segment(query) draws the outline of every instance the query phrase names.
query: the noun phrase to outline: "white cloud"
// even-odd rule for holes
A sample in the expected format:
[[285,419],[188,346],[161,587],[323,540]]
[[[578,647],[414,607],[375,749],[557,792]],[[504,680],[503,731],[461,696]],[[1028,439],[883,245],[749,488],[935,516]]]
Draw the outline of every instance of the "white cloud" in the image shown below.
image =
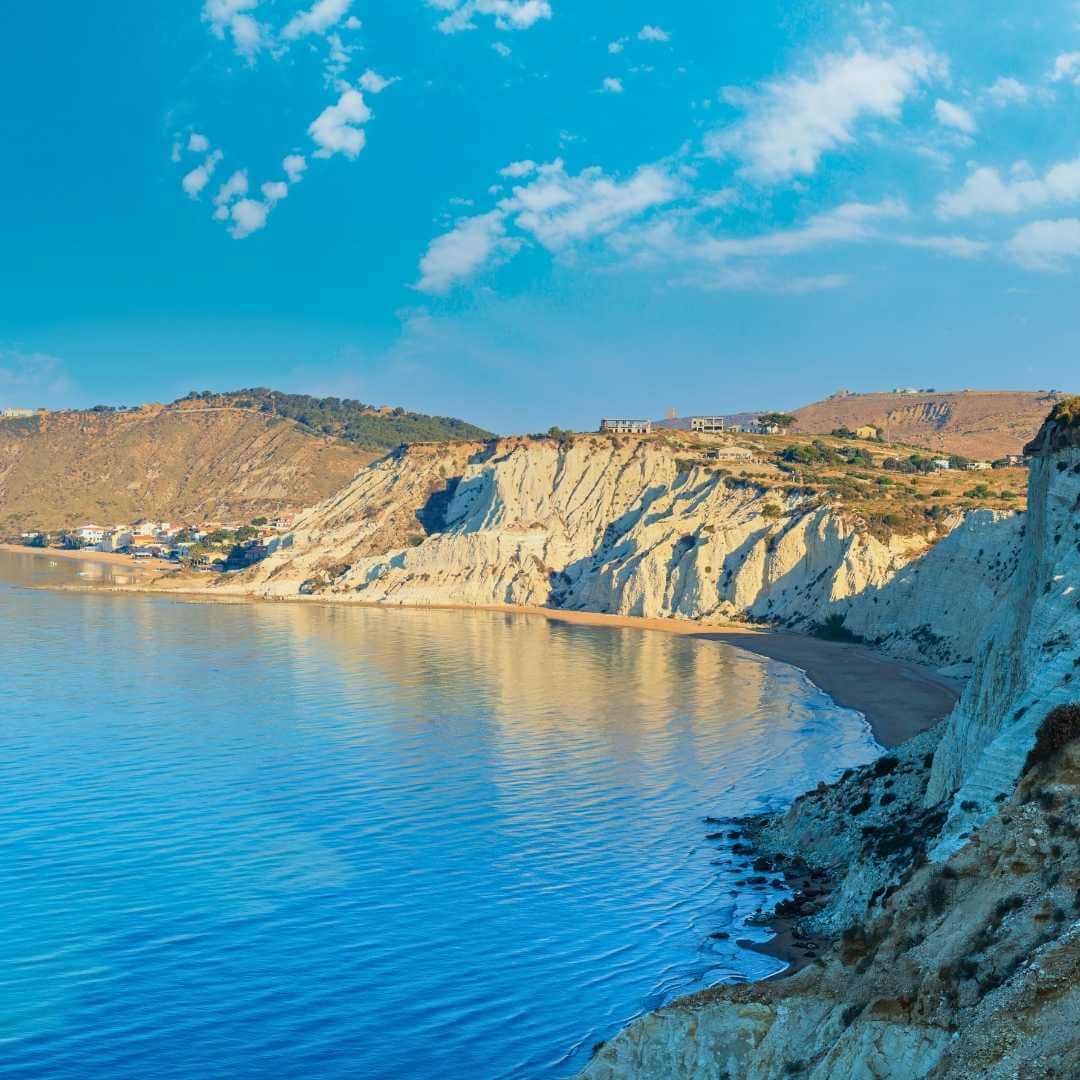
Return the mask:
[[222,207],[236,199],[247,194],[249,185],[247,170],[241,169],[233,173],[220,187],[213,200],[215,206]]
[[450,231],[434,239],[420,262],[420,278],[415,287],[421,291],[436,294],[445,294],[455,285],[502,257],[512,254],[517,248],[517,242],[506,239],[505,213],[496,210],[485,214],[463,219]]
[[608,43],[607,50],[609,54],[616,55],[623,52],[627,38],[620,38]]
[[624,93],[624,87],[621,79],[613,77],[605,77],[602,82],[602,92],[608,93],[619,94]]
[[257,7],[261,0],[205,0],[202,11],[202,19],[209,24],[212,32],[220,39],[224,39],[227,33],[231,35],[236,53],[250,61],[266,43],[264,26],[247,13]]
[[513,189],[513,194],[499,204],[501,209],[512,216],[516,226],[533,237],[548,250],[556,252],[610,233],[648,210],[670,203],[685,192],[685,184],[659,165],[643,166],[625,182],[608,177],[599,167],[586,168],[576,175],[567,174],[562,160],[539,167],[536,178],[527,185]]
[[260,189],[263,196],[269,204],[273,205],[287,197],[289,190],[288,184],[283,181],[272,181],[263,183]]
[[297,40],[311,34],[322,35],[335,26],[345,17],[352,4],[352,0],[318,0],[309,10],[298,12],[290,19],[281,32],[282,38],[289,41]]
[[353,30],[358,30],[362,27],[362,23],[360,19],[354,15],[348,18],[343,25],[346,29]]
[[658,26],[646,24],[642,28],[637,34],[638,40],[649,42],[668,42],[670,39],[670,34]]
[[499,171],[499,175],[504,177],[517,179],[530,175],[536,171],[537,165],[534,161],[530,160],[514,161]]
[[197,199],[208,183],[223,155],[220,151],[214,151],[198,166],[185,175],[181,182],[182,189],[191,199]]
[[539,21],[552,18],[552,11],[549,0],[427,0],[429,6],[449,12],[437,25],[441,33],[450,34],[477,28],[473,17],[480,15],[493,17],[497,28],[503,30],[522,30],[530,28]]
[[905,246],[927,250],[961,259],[973,259],[987,252],[991,246],[985,242],[973,240],[962,236],[922,236],[906,235],[897,238],[898,242]]
[[398,81],[397,77],[386,78],[380,75],[372,69],[368,69],[361,76],[359,80],[359,85],[363,90],[376,95]]
[[1053,71],[1050,77],[1052,82],[1068,81],[1080,86],[1080,52],[1072,52],[1062,54],[1056,57]]
[[171,150],[170,158],[173,163],[177,163],[181,161],[182,145],[179,141],[174,141]]
[[492,49],[498,53],[502,58],[507,58],[511,55],[512,51],[504,42],[497,41],[491,44]]
[[1030,223],[1018,230],[1007,245],[1008,250],[1019,264],[1030,270],[1060,272],[1068,269],[1068,260],[1080,257],[1080,219],[1069,218],[1056,220],[1041,220]]
[[736,156],[744,162],[742,174],[760,182],[775,182],[815,172],[823,153],[854,142],[856,125],[864,118],[898,120],[903,104],[920,86],[944,74],[946,67],[942,59],[920,46],[911,46],[884,54],[857,49],[846,54],[831,54],[818,59],[810,76],[795,75],[763,85],[755,94],[736,88],[725,93],[725,100],[748,110],[744,118],[728,128],[714,132],[707,141],[706,150],[714,157]]
[[[594,239],[607,237],[629,221],[678,197],[684,190],[682,182],[659,166],[645,166],[624,182],[607,176],[599,167],[589,168],[574,176],[567,173],[561,160],[537,167],[530,183],[517,187],[489,213],[462,220],[447,233],[433,240],[420,264],[419,290],[441,294],[478,272],[512,256],[521,248],[524,238],[534,240],[548,250],[559,255]],[[523,235],[516,237],[507,234],[511,225]]]
[[230,232],[234,239],[243,239],[255,232],[265,227],[270,207],[265,203],[246,198],[240,200],[233,205],[231,211],[231,216],[233,223]]
[[1016,104],[1023,104],[1029,101],[1031,94],[1030,88],[1014,78],[1002,76],[997,79],[987,92],[988,96],[993,104],[998,107],[1005,107]]
[[973,116],[969,111],[958,105],[939,98],[935,103],[934,109],[937,120],[943,125],[959,131],[967,135],[973,135],[978,128]]
[[208,138],[204,135],[194,132],[190,134],[186,148],[189,152],[206,153],[210,148],[210,143]]
[[297,154],[290,154],[283,159],[282,167],[286,174],[290,183],[296,184],[301,180],[303,175],[307,168],[307,163],[304,156]]
[[779,230],[746,238],[727,238],[711,240],[705,248],[710,257],[753,257],[797,255],[825,245],[861,242],[876,238],[879,234],[875,226],[876,222],[906,218],[909,213],[906,203],[897,199],[886,199],[878,203],[846,203],[832,210],[811,217],[805,225],[791,229]]
[[937,215],[945,219],[970,216],[979,213],[1013,214],[1043,206],[1080,200],[1080,157],[1071,161],[1060,163],[1052,167],[1043,178],[1038,178],[1024,161],[1016,163],[1009,178],[1003,179],[999,172],[991,167],[976,168],[968,177],[959,190],[938,197]]
[[372,117],[360,91],[346,86],[342,91],[337,103],[326,108],[310,125],[308,131],[319,148],[315,153],[315,157],[326,158],[340,152],[350,159],[355,159],[366,145],[366,136],[361,127]]

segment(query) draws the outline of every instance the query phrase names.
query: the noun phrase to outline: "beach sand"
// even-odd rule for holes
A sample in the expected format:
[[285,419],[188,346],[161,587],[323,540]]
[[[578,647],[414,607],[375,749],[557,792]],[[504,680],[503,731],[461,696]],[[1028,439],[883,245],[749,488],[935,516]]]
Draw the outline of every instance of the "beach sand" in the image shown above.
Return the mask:
[[121,566],[124,570],[137,574],[145,575],[150,573],[159,574],[165,571],[177,572],[176,564],[166,560],[158,559],[134,560],[127,555],[94,551],[83,549],[74,550],[53,548],[38,548],[0,542],[0,551],[18,554]]

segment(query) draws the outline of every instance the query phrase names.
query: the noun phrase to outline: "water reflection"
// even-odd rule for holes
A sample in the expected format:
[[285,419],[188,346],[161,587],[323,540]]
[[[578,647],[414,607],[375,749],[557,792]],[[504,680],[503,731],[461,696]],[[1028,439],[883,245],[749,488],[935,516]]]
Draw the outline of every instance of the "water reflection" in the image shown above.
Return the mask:
[[9,856],[0,862],[0,965],[6,1001],[0,1075],[79,1076],[544,1077],[572,1074],[591,1046],[641,1010],[715,980],[765,975],[772,962],[707,935],[742,924],[761,898],[736,885],[744,873],[702,838],[701,815],[742,812],[777,801],[872,753],[864,723],[809,687],[798,672],[711,642],[483,612],[375,610],[312,605],[186,603],[162,597],[29,591],[21,585],[74,581],[82,568],[0,555],[0,612],[7,709],[0,727],[0,828]]

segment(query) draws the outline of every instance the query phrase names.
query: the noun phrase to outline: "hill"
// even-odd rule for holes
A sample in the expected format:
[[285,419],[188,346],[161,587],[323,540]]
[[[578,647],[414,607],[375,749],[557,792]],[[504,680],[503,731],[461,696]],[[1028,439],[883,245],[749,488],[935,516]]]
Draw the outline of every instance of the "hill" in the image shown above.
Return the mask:
[[486,438],[487,432],[459,420],[367,406],[355,401],[285,394],[260,388],[223,394],[194,393],[169,405],[151,404],[132,409],[101,406],[82,411],[41,412],[31,417],[0,419],[0,535],[35,529],[54,530],[91,522],[104,525],[143,517],[187,521],[201,520],[240,521],[317,503],[348,483],[359,469],[393,446],[424,440],[446,440],[458,437]]
[[283,418],[226,408],[193,410],[152,405],[133,410],[50,413],[0,421],[0,533],[34,529],[57,529],[92,522],[105,525],[137,518],[247,520],[256,515],[315,503],[349,481],[358,469],[377,455],[324,436],[315,436]]
[[854,430],[867,425],[877,427],[887,441],[909,444],[944,453],[989,460],[1022,451],[1023,446],[1033,438],[1050,408],[1063,396],[1057,392],[985,391],[964,390],[952,392],[840,394],[795,410],[796,431],[822,435],[842,427]]
[[308,395],[283,393],[265,388],[251,388],[224,393],[194,392],[174,404],[182,408],[235,407],[287,418],[314,432],[339,438],[369,450],[386,450],[405,443],[456,440],[484,440],[492,437],[490,432],[457,418],[433,416],[407,411],[401,408],[377,407],[354,400],[332,397],[316,398]]

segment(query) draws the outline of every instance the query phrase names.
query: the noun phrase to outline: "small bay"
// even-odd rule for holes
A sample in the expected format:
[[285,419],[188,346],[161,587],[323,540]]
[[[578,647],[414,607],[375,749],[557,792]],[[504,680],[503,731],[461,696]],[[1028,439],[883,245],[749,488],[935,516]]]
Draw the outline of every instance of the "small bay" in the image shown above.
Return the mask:
[[795,669],[715,642],[631,629],[569,625],[534,615],[340,607],[319,604],[195,603],[160,596],[58,591],[40,588],[111,578],[111,567],[0,552],[0,845],[0,1076],[67,1078],[343,1077],[554,1078],[569,1076],[634,1015],[713,982],[762,978],[778,964],[735,944],[769,894],[741,884],[746,864],[706,835],[702,818],[776,808],[807,787],[872,757],[877,749],[861,715],[837,706]]

